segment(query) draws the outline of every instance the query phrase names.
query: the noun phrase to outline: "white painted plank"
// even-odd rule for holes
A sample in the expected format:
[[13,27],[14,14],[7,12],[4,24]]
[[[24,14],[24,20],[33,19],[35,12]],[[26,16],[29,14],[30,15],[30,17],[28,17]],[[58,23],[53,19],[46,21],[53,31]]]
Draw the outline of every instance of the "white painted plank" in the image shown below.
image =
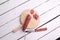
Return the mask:
[[0,0],[0,4],[6,1],[8,0]]
[[28,0],[11,0],[2,5],[0,5],[0,15],[9,10],[10,9],[11,9],[24,2]]
[[41,14],[54,7],[58,6],[59,3],[60,5],[59,1],[60,2],[59,0],[58,1],[56,0],[48,0],[50,1],[34,9],[36,10]]
[[38,40],[56,40],[59,36],[60,38],[60,28],[59,28],[55,30],[49,34],[44,37]]

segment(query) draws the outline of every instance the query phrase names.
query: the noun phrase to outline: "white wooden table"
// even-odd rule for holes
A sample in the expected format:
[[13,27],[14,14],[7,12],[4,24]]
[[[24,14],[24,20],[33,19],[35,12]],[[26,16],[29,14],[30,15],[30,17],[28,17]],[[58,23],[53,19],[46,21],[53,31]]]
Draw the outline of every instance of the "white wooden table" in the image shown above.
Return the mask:
[[[0,0],[0,40],[17,40],[18,38],[19,40],[56,40],[57,38],[60,37],[60,30],[59,29],[60,29],[60,16],[57,17],[58,17],[51,21],[51,22],[48,22],[50,20],[57,16],[57,15],[60,15],[60,0]],[[40,25],[37,26],[40,26],[43,25],[42,27],[47,27],[48,28],[47,31],[43,31],[43,32],[32,32],[32,33],[29,33],[30,34],[21,31],[21,29],[15,33],[13,33],[11,32],[14,28],[18,27],[19,24],[21,23],[19,22],[20,15],[25,9],[33,9],[39,12],[39,15],[40,15]],[[42,24],[46,23],[45,25]],[[47,21],[48,23],[46,23]],[[21,39],[19,39],[20,37]],[[25,36],[24,36],[25,35]],[[24,36],[24,37],[23,36]],[[22,38],[21,38],[22,37]]]

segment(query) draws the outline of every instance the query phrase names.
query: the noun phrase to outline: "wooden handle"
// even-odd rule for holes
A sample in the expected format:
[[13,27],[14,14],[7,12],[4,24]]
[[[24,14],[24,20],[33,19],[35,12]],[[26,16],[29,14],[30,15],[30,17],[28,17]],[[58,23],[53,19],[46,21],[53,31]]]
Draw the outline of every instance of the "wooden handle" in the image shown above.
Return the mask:
[[46,31],[48,29],[46,28],[39,28],[41,29],[36,29],[35,32],[37,32]]
[[31,19],[31,16],[29,15],[28,14],[24,23],[22,31],[23,30],[24,32],[27,27]]

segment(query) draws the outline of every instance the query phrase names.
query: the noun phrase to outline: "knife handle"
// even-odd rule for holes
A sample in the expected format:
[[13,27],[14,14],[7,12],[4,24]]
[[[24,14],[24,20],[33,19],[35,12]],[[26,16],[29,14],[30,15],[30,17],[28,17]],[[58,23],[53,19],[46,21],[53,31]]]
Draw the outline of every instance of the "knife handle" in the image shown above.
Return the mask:
[[35,33],[36,32],[46,31],[48,29],[46,28],[41,28],[39,29],[35,29]]

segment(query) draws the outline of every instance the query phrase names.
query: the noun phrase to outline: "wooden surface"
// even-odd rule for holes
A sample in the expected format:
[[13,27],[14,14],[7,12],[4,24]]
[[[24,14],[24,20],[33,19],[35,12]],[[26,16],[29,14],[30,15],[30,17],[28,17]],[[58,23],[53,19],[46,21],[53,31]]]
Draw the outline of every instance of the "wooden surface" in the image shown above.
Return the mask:
[[[0,40],[17,40],[18,38],[19,40],[54,40],[57,39],[58,37],[60,37],[60,16],[50,22],[44,25],[41,27],[42,28],[42,27],[47,27],[48,28],[47,31],[43,31],[43,32],[32,32],[32,33],[25,33],[25,32],[22,32],[22,30],[21,29],[18,31],[14,33],[11,31],[16,28],[20,25],[20,28],[22,25],[21,25],[19,20],[20,19],[20,15],[25,9],[33,9],[36,10],[39,14],[40,15],[40,24],[37,27],[40,26],[60,14],[60,0],[0,0]],[[21,39],[19,39],[20,37],[22,37]],[[22,37],[23,35],[24,37]],[[3,35],[4,35],[4,36]],[[24,36],[25,35],[25,36]],[[3,36],[3,37],[2,36]]]

